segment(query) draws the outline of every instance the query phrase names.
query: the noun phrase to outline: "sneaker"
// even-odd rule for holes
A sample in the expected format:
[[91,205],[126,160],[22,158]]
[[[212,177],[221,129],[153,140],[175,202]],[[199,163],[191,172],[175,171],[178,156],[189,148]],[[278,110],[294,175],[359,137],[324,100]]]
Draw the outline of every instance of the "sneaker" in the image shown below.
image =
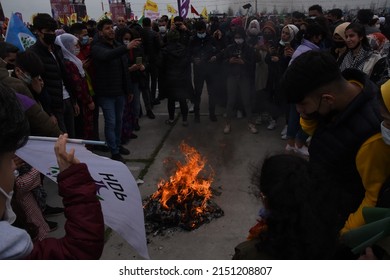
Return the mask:
[[124,147],[122,146],[120,146],[119,149],[119,153],[122,155],[129,155],[130,153],[130,151]]
[[242,119],[243,118],[243,114],[239,109],[237,112],[237,119]]
[[155,119],[156,118],[153,112],[151,111],[153,110],[148,110],[146,116],[147,114],[147,117],[151,119]]
[[268,130],[274,130],[276,127],[276,120],[272,119],[271,119],[268,126],[267,127]]
[[308,148],[305,146],[300,147],[302,148],[298,148],[295,144],[295,152],[303,156],[304,156],[308,157],[309,155]]
[[249,129],[251,133],[256,134],[258,133],[258,130],[255,125],[250,123],[249,125],[248,123],[248,129]]
[[287,140],[288,138],[287,134],[285,134],[281,136],[282,141],[283,140]]
[[132,133],[131,132],[130,139],[137,139],[138,137],[136,134]]
[[47,224],[49,228],[49,232],[55,231],[58,227],[58,223],[57,222],[49,221],[45,219],[45,221]]
[[180,103],[179,102],[175,102],[175,109],[179,109],[180,107]]
[[111,159],[117,161],[119,161],[125,164],[126,162],[126,161],[119,153],[117,154],[112,155]]
[[191,103],[189,105],[188,111],[189,109],[189,113],[194,113],[194,105],[195,104]]
[[290,146],[292,145],[287,144],[285,148],[286,151],[289,152],[296,152],[296,147],[294,146]]
[[48,205],[46,205],[44,212],[43,210],[43,215],[46,217],[51,216],[55,216],[63,213],[64,212],[64,208],[60,207],[52,207]]
[[224,130],[224,134],[229,134],[231,130],[231,125],[230,124],[226,124]]
[[160,100],[158,98],[156,99],[151,102],[152,104],[153,105],[157,105],[161,104]]
[[261,115],[257,117],[255,121],[256,126],[257,125],[261,125],[262,123],[262,116]]
[[281,136],[286,135],[287,135],[287,130],[288,126],[286,124],[281,132]]
[[176,123],[174,122],[176,121],[172,120],[169,119],[165,121],[165,124],[172,126]]
[[138,185],[144,184],[144,180],[140,179],[137,179],[136,182],[137,186]]

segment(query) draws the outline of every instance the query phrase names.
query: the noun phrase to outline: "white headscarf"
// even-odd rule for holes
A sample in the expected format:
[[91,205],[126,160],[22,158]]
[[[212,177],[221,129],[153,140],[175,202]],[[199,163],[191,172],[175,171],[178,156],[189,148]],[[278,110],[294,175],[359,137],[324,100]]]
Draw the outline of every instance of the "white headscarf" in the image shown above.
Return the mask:
[[247,31],[249,35],[259,35],[261,30],[260,27],[260,26],[259,22],[255,19],[251,21],[248,27],[248,30]]
[[287,43],[290,43],[295,37],[299,31],[298,27],[292,24],[286,24],[288,25],[284,26],[282,30],[285,28],[288,28],[290,35],[289,39],[287,39],[289,40],[285,42],[281,40],[280,39],[280,44],[284,46],[286,42]]
[[65,58],[74,63],[77,67],[81,76],[85,78],[85,71],[84,71],[82,62],[74,53],[76,47],[75,47],[78,42],[78,39],[74,35],[67,33],[61,35],[56,37],[55,44],[61,47],[64,57]]

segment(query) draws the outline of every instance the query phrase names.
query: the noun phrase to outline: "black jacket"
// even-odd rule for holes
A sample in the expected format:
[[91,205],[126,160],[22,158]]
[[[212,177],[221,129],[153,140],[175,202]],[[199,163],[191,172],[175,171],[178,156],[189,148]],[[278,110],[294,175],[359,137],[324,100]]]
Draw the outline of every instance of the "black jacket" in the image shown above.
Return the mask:
[[380,126],[382,119],[376,97],[379,90],[377,86],[369,80],[368,76],[356,69],[348,69],[343,72],[343,76],[348,80],[355,80],[361,82],[364,86],[361,92],[348,106],[345,110],[331,119],[321,119],[313,136],[309,148],[310,158],[310,162],[326,170],[336,181],[341,183],[345,192],[349,197],[344,200],[345,206],[347,211],[346,215],[356,210],[364,197],[365,191],[362,181],[356,166],[356,156],[362,144],[370,137],[380,132]]
[[190,56],[192,60],[196,58],[200,58],[201,62],[201,66],[203,64],[207,64],[211,57],[216,55],[217,53],[217,47],[216,49],[214,38],[207,34],[205,38],[203,39],[198,38],[196,35],[192,37],[189,46]]
[[[48,49],[48,48],[41,43],[39,39],[29,50],[33,51],[39,56],[42,61],[44,65],[44,71],[41,76],[44,82],[44,88],[50,97],[51,103],[51,111],[56,112],[63,112],[63,83],[71,96],[73,102],[75,101],[69,88],[65,68],[63,62],[63,55],[60,47],[56,45],[53,45],[53,51],[51,54]],[[53,56],[54,53],[55,59]]]
[[93,83],[94,90],[97,96],[111,97],[130,94],[132,91],[132,86],[128,69],[128,53],[129,51],[125,45],[122,45],[115,41],[112,45],[102,39],[101,39],[92,45],[91,54],[93,60],[95,72]]

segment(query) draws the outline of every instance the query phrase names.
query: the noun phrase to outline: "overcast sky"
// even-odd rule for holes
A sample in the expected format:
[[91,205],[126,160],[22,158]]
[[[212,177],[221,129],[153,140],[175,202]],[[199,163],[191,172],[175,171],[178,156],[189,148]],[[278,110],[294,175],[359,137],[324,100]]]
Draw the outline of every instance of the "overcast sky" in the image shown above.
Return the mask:
[[[317,3],[322,5],[324,9],[328,9],[336,7],[344,9],[347,5],[349,9],[358,7],[363,8],[369,8],[372,3],[381,6],[388,1],[384,0],[305,0],[257,0],[259,13],[265,10],[271,12],[274,7],[280,10],[284,9],[291,10],[306,10],[308,6],[314,3]],[[36,13],[41,12],[45,12],[51,14],[50,4],[50,0],[0,0],[1,1],[5,14],[8,18],[12,12],[22,12],[24,21],[31,21],[31,16]],[[252,3],[253,7],[256,0],[190,0],[192,5],[200,12],[205,6],[209,12],[217,9],[221,12],[226,12],[230,6],[235,11],[237,11],[239,7],[247,3]],[[89,16],[96,19],[102,15],[102,0],[85,0],[87,11]],[[163,14],[167,14],[166,5],[170,4],[177,9],[177,0],[154,0],[159,6],[159,11]],[[146,0],[131,0],[132,8],[136,16],[140,16],[142,12],[142,8]],[[109,11],[108,4],[108,0],[103,0],[105,11]]]

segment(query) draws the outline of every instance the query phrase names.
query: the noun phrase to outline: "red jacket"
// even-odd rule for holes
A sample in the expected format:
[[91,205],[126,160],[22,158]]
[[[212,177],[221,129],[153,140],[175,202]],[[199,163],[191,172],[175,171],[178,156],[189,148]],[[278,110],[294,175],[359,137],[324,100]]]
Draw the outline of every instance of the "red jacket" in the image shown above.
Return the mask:
[[59,195],[63,197],[64,210],[66,219],[65,228],[66,235],[61,239],[49,238],[36,242],[31,253],[26,259],[100,259],[104,245],[104,221],[100,203],[96,196],[96,187],[94,181],[90,175],[85,163],[73,165],[59,174],[58,179]]

